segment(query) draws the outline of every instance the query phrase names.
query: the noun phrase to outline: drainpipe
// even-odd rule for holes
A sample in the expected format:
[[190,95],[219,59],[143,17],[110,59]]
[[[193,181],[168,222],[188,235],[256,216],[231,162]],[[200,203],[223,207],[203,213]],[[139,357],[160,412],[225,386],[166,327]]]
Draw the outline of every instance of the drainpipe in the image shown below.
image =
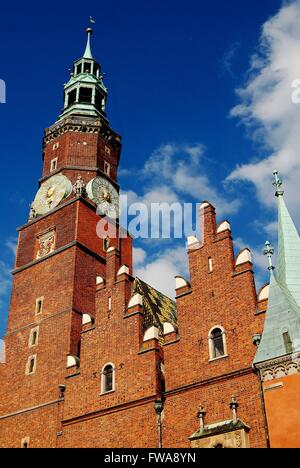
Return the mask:
[[161,399],[155,401],[155,409],[157,416],[157,421],[158,439],[158,448],[162,449],[162,418],[163,404]]

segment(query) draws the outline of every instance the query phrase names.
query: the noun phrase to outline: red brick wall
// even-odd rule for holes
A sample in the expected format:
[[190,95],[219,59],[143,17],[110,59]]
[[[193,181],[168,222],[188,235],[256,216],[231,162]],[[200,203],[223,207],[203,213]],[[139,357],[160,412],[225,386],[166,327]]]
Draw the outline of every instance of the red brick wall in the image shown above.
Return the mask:
[[[44,160],[43,177],[50,175],[51,160],[58,158],[57,164],[57,168],[60,169],[66,166],[74,166],[81,167],[84,172],[88,168],[97,168],[103,172],[104,170],[104,161],[107,161],[111,166],[111,171],[110,176],[113,180],[117,180],[118,156],[118,151],[111,146],[104,140],[102,136],[96,133],[67,132],[51,141],[47,144],[44,150]],[[56,144],[59,144],[58,148],[54,149]]]
[[[127,264],[132,269],[132,243],[130,238],[110,242],[116,249],[107,254],[103,250],[103,242],[96,234],[97,218],[93,204],[76,200],[21,229],[16,264],[18,268],[25,267],[15,273],[6,341],[7,349],[7,365],[1,366],[0,377],[6,374],[5,385],[1,385],[0,430],[2,446],[19,446],[23,437],[30,436],[30,446],[100,447],[157,447],[157,426],[154,401],[162,397],[161,366],[163,362],[165,386],[163,421],[163,445],[171,447],[189,447],[188,437],[199,428],[196,416],[199,405],[203,404],[207,411],[207,422],[211,423],[230,418],[229,401],[234,394],[239,403],[238,415],[250,428],[250,442],[252,447],[266,447],[266,440],[258,380],[251,368],[255,350],[251,337],[262,330],[263,314],[256,315],[257,301],[251,262],[236,267],[230,231],[217,234],[214,208],[209,206],[201,213],[203,233],[201,245],[189,253],[190,280],[191,285],[177,301],[179,333],[174,343],[169,336],[164,347],[154,340],[143,345],[143,320],[139,306],[130,316],[127,308],[132,292],[132,277],[126,274],[117,276],[120,265]],[[96,165],[100,167],[104,157],[108,159],[104,140],[94,134],[67,134],[59,137],[60,145],[57,151],[61,164]],[[76,241],[75,245],[31,264],[35,258],[37,235],[55,225],[56,232],[56,250]],[[226,332],[228,356],[209,363],[208,335],[212,326],[222,326]],[[107,362],[115,365],[116,386],[114,392],[104,395],[100,394],[101,370]],[[59,384],[66,385],[65,402],[1,420],[2,415],[59,399]],[[77,355],[79,340],[81,344],[80,366],[66,370],[67,354]],[[37,354],[37,367],[35,375],[25,376],[25,368],[28,356]],[[28,347],[30,329],[39,325],[39,344],[33,348]],[[52,141],[46,148],[44,175],[49,171],[49,162],[54,154]],[[43,313],[35,316],[35,300],[44,295]],[[82,313],[95,317],[95,323],[81,327]],[[104,285],[96,285],[96,276],[104,277]],[[213,260],[213,272],[208,271],[208,258]],[[116,156],[112,150],[110,157],[116,161]],[[109,297],[112,305],[109,311]]]
[[[253,335],[262,331],[261,317],[256,315],[256,294],[252,269],[250,263],[235,268],[233,248],[230,232],[216,233],[215,213],[212,207],[207,207],[201,214],[203,218],[204,243],[197,249],[190,251],[189,260],[191,279],[190,293],[177,299],[177,310],[180,341],[164,347],[164,359],[167,395],[179,388],[202,382],[201,390],[183,393],[175,397],[167,397],[167,408],[176,400],[176,411],[168,410],[165,423],[175,428],[173,432],[169,429],[169,444],[177,431],[177,440],[183,440],[189,430],[192,435],[191,422],[193,417],[191,413],[184,419],[186,408],[193,408],[192,413],[196,415],[198,405],[207,403],[210,423],[230,417],[229,400],[233,394],[241,401],[240,410],[245,423],[251,426],[251,440],[255,447],[258,443],[265,445],[265,439],[262,407],[259,401],[259,385],[256,375],[226,380],[217,384],[206,386],[205,382],[227,374],[251,368],[256,349],[252,343]],[[228,357],[210,362],[208,336],[211,329],[218,326],[224,327],[226,334]],[[243,407],[247,401],[258,401],[254,411],[250,411],[250,403]],[[213,271],[209,273],[208,262],[209,257],[213,262]]]

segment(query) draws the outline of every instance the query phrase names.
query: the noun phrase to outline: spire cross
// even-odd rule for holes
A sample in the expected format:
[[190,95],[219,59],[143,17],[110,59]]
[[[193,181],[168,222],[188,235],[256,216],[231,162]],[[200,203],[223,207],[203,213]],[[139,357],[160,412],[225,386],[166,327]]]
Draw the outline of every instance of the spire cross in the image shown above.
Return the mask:
[[263,252],[268,258],[269,262],[269,267],[267,268],[271,271],[275,269],[272,262],[272,257],[274,254],[275,249],[272,246],[268,240],[265,244],[265,248]]
[[276,194],[274,195],[278,196],[276,197],[283,196],[284,192],[285,191],[281,190],[282,182],[281,177],[280,179],[279,174],[277,170],[274,170],[273,172],[274,180],[273,185],[276,189]]

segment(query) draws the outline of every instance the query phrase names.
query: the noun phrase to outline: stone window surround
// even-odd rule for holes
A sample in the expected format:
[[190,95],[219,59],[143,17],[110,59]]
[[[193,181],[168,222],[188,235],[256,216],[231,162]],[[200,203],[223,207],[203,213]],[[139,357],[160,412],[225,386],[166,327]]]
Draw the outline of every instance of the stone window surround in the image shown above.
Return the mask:
[[43,310],[44,300],[44,296],[43,296],[36,299],[35,311],[35,315],[38,316],[42,314]]
[[57,169],[58,157],[57,157],[53,159],[52,158],[50,165],[50,172],[52,172],[56,170]]
[[106,161],[104,161],[104,173],[109,177],[110,177],[111,167],[110,163],[109,163]]
[[[29,356],[27,362],[26,366],[25,373],[27,376],[35,374],[36,370],[37,362],[37,356],[36,354],[34,355]],[[30,367],[32,359],[33,361],[34,359],[34,364],[32,372],[28,372],[30,371]]]
[[[101,396],[109,394],[115,392],[115,374],[116,370],[115,366],[112,362],[108,362],[102,367],[101,374],[101,390],[100,394]],[[113,370],[112,377],[112,390],[106,391],[104,390],[105,380],[104,371],[107,366],[111,366]]]
[[[30,330],[29,340],[28,344],[29,348],[30,348],[34,347],[38,345],[39,337],[39,326],[36,326]],[[33,342],[33,338],[35,331],[36,333],[36,340],[34,344]]]
[[[208,336],[209,348],[209,362],[214,362],[228,357],[227,347],[226,334],[224,327],[220,325],[216,325],[210,329]],[[222,331],[223,343],[224,351],[224,355],[216,357],[215,358],[214,350],[214,346],[212,336],[212,332],[217,329],[219,329]]]
[[[29,446],[30,441],[30,437],[29,436],[25,436],[27,437],[22,438],[21,443],[21,448],[28,448]],[[25,447],[25,445],[26,443],[27,447]]]

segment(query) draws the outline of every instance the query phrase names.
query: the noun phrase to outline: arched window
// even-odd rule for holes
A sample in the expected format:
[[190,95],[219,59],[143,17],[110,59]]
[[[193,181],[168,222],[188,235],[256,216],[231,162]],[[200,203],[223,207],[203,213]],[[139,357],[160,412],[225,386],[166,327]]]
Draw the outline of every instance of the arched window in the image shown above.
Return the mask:
[[225,330],[221,327],[215,327],[210,331],[209,336],[209,342],[210,360],[218,359],[219,358],[227,356],[226,341]]
[[101,394],[103,394],[114,391],[115,389],[115,368],[113,364],[109,363],[110,364],[106,364],[102,370],[101,389]]

